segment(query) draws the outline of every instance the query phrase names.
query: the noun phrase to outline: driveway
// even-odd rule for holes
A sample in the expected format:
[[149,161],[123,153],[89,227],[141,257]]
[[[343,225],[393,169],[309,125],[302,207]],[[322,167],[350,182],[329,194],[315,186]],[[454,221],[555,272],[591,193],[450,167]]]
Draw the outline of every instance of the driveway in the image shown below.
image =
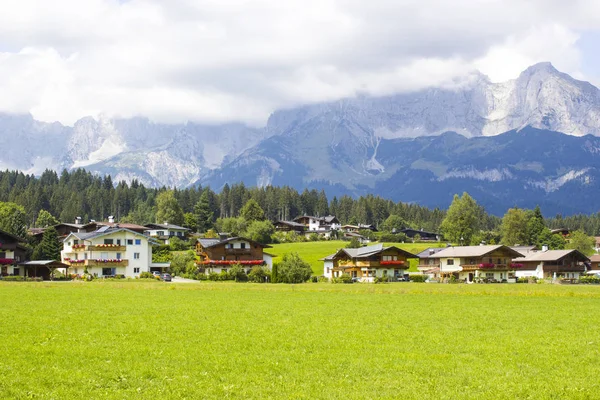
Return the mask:
[[191,279],[183,278],[177,276],[172,278],[172,282],[175,283],[200,283],[200,281]]

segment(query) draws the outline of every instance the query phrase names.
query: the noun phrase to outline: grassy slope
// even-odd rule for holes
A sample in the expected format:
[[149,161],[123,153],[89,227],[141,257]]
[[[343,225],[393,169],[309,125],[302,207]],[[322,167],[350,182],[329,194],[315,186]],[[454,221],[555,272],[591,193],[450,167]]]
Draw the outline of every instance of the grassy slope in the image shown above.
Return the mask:
[[[279,256],[289,252],[296,252],[305,260],[311,264],[314,273],[318,275],[323,274],[323,262],[319,260],[328,255],[335,253],[337,250],[346,246],[348,242],[342,241],[321,241],[317,242],[309,242],[274,244],[272,249],[267,249],[267,252]],[[415,254],[420,252],[430,247],[444,246],[444,243],[392,243],[385,243],[386,246],[393,245]],[[417,260],[411,261],[411,271],[416,271]]]
[[226,283],[178,284],[126,282],[96,282],[88,283],[0,283],[0,354],[0,398],[115,398],[316,398],[349,399],[378,398],[429,399],[597,398],[600,388],[597,377],[600,373],[600,314],[594,311],[600,302],[600,288],[585,286],[526,285],[352,284],[259,285]]

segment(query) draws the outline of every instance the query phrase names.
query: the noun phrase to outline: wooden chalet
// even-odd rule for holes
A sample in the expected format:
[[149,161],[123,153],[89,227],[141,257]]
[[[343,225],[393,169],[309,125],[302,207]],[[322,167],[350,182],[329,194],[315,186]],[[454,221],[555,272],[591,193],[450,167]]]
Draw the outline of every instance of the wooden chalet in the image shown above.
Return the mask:
[[345,248],[323,259],[325,266],[325,276],[329,278],[338,277],[345,273],[359,281],[368,282],[374,281],[375,277],[387,277],[391,280],[397,280],[403,276],[405,272],[409,267],[408,258],[416,258],[416,255],[394,246],[384,247],[382,243],[374,245],[358,248],[357,249]]
[[302,235],[305,233],[306,227],[304,224],[292,221],[285,221],[282,220],[278,221],[274,224],[276,231],[285,232],[289,232],[293,231],[300,235]]
[[22,271],[17,264],[26,260],[27,250],[25,246],[25,239],[20,238],[7,232],[0,230],[0,274],[4,276],[9,275],[22,275]]
[[[481,245],[479,246],[455,246],[447,247],[433,254],[427,254],[421,259],[419,264],[423,272],[441,278],[448,278],[451,276],[466,282],[473,282],[480,279],[493,282],[496,281],[516,282],[516,278],[515,271],[521,266],[511,260],[524,255],[506,246],[500,245]],[[423,268],[426,264],[435,265],[430,271]]]
[[407,237],[412,239],[418,236],[423,241],[441,241],[441,235],[437,233],[429,232],[422,230],[413,229],[409,228],[404,228],[399,231],[400,233],[404,233]]
[[515,258],[512,262],[521,265],[517,274],[518,277],[536,277],[540,279],[550,278],[553,279],[563,278],[568,279],[578,279],[580,275],[584,274],[591,264],[591,260],[582,253],[577,250],[544,250],[530,253],[523,257]]
[[201,258],[198,264],[201,271],[207,273],[214,272],[219,273],[230,268],[234,265],[239,264],[246,268],[247,272],[255,265],[264,265],[272,269],[272,256],[263,250],[272,247],[243,237],[234,237],[222,240],[216,239],[201,238],[196,241],[196,252]]

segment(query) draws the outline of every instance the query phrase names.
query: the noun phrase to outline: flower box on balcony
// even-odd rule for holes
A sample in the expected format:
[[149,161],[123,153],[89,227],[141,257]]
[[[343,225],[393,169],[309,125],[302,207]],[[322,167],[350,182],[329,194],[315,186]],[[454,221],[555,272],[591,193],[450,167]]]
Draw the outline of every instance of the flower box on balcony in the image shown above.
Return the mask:
[[380,265],[404,265],[405,263],[405,261],[399,260],[391,260],[387,261],[382,261],[381,260]]
[[523,264],[521,263],[511,263],[510,266],[512,268],[522,268],[523,266]]
[[482,268],[494,268],[495,266],[495,264],[493,263],[483,263],[479,264],[479,267]]
[[206,260],[202,262],[201,263],[201,264],[206,265],[233,265],[237,264],[246,265],[260,265],[264,264],[264,260]]
[[10,258],[0,258],[0,265],[8,265],[13,264],[15,260]]
[[74,244],[72,247],[73,250],[81,250],[85,248],[85,245],[83,244]]

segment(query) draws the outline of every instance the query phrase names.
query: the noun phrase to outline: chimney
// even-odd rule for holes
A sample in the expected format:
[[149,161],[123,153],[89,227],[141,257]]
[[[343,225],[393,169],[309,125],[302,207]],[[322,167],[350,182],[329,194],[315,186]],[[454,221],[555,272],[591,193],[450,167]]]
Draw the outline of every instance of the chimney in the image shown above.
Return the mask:
[[432,249],[429,249],[429,255],[431,255],[435,253],[436,252]]
[[544,244],[543,246],[542,244],[542,252],[545,252],[549,250],[548,245]]
[[82,223],[82,218],[79,216],[75,218],[75,224],[81,225]]
[[108,218],[108,222],[110,223],[114,223],[114,216],[110,215]]

